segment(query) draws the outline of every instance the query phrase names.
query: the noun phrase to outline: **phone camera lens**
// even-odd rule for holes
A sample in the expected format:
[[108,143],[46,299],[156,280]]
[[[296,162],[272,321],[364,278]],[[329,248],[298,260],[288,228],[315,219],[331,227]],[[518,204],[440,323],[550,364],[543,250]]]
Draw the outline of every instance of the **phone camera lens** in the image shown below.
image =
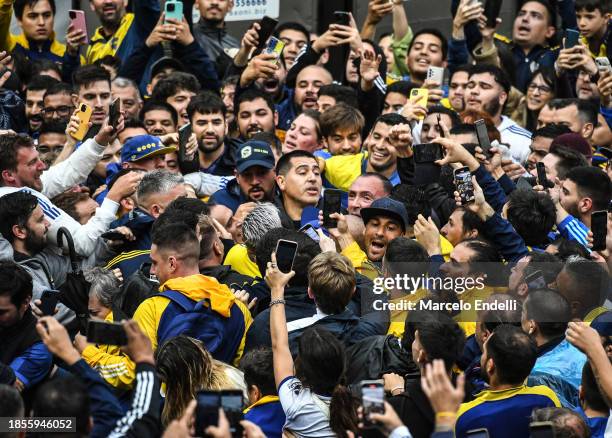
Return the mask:
[[84,104],[82,105],[81,106],[81,112],[85,112],[86,110],[86,105]]
[[175,8],[175,5],[173,4],[168,4],[168,12],[174,12]]

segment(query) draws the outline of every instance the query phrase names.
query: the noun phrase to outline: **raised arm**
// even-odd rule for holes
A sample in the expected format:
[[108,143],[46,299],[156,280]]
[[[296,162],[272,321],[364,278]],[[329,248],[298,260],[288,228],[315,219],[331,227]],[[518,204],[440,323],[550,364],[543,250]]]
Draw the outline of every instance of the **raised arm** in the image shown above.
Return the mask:
[[295,275],[294,270],[287,274],[280,271],[277,266],[276,254],[272,253],[272,261],[268,263],[265,279],[271,291],[270,314],[270,327],[273,356],[273,363],[275,382],[277,388],[288,377],[294,376],[294,365],[289,346],[285,309],[284,290],[290,279]]

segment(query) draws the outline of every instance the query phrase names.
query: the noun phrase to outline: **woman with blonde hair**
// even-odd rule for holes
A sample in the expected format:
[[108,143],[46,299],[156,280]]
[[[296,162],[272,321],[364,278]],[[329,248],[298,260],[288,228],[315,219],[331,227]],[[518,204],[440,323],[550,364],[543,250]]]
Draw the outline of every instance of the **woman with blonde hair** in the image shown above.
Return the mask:
[[191,400],[195,399],[197,392],[201,390],[213,390],[236,389],[242,390],[246,395],[246,388],[242,372],[231,366],[214,359],[199,340],[182,335],[166,341],[156,352],[156,367],[161,380],[165,386],[165,401],[162,416],[162,423],[166,426],[172,421],[181,417]]

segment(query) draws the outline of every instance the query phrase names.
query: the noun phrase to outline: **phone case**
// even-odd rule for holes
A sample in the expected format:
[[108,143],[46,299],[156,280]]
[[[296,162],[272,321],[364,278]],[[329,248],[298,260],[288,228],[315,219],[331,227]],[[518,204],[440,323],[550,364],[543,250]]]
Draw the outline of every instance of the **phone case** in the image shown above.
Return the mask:
[[[69,14],[71,21],[72,26],[75,30],[78,29],[83,31],[86,35],[85,44],[89,44],[85,13],[81,10],[69,10]],[[74,15],[74,18],[71,17]]]
[[597,57],[595,60],[597,66],[600,73],[604,73],[612,70],[612,67],[608,58],[606,57]]
[[77,116],[80,120],[79,129],[71,136],[75,139],[80,141],[83,140],[89,129],[88,124],[90,120],[92,112],[92,108],[85,104],[79,104],[79,111],[77,112]]
[[164,19],[166,21],[170,19],[174,19],[178,21],[183,21],[183,3],[180,1],[166,1],[164,9],[165,15]]
[[430,66],[428,69],[427,75],[427,79],[432,81],[440,85],[444,84],[443,83],[444,77],[444,68],[440,67]]
[[[411,98],[418,97],[414,102],[416,105],[420,105],[424,107],[426,107],[428,102],[428,90],[423,88],[417,88],[412,90],[410,94]],[[423,115],[418,117],[419,121],[424,119]]]

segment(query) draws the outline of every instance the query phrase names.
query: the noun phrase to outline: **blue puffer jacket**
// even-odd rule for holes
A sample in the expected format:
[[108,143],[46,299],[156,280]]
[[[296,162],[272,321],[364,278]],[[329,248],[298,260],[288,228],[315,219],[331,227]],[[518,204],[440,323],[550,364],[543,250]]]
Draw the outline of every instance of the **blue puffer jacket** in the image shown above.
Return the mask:
[[539,356],[532,370],[532,374],[543,373],[559,377],[574,387],[577,392],[581,383],[582,369],[587,360],[585,355],[569,343],[566,339],[564,339],[549,350]]

